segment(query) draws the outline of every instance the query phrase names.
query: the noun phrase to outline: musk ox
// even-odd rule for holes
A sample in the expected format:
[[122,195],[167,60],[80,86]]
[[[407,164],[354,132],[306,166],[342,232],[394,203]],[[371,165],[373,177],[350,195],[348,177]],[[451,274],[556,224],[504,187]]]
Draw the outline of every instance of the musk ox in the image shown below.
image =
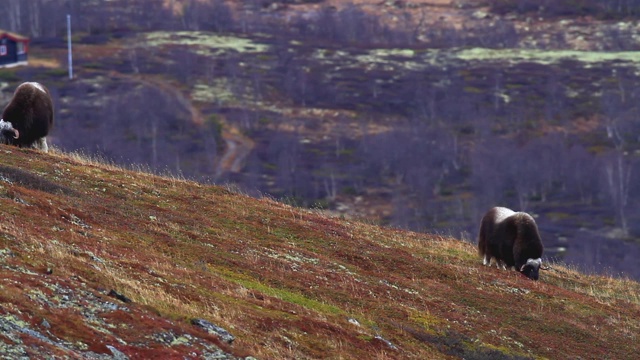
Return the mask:
[[539,272],[542,262],[541,258],[543,251],[543,247],[536,223],[529,214],[522,212],[515,212],[505,207],[494,207],[487,212],[482,219],[478,239],[478,247],[479,253],[483,258],[483,264],[489,266],[493,257],[496,261],[496,265],[503,268],[512,267],[531,279],[538,280]]
[[53,124],[53,101],[47,88],[41,84],[34,82],[25,82],[18,86],[15,91],[11,100],[4,110],[0,122],[0,142],[21,147],[32,147],[47,152],[48,148],[46,138]]

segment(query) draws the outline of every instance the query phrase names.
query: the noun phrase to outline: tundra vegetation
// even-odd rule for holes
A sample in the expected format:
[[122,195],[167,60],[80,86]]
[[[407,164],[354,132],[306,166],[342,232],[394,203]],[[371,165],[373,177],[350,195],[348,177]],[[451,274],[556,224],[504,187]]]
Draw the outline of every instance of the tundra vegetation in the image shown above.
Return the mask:
[[162,358],[271,359],[337,358],[352,359],[457,359],[632,358],[637,354],[640,329],[640,285],[633,280],[585,274],[556,263],[536,283],[515,272],[483,267],[472,244],[449,237],[381,227],[369,223],[330,217],[319,211],[292,207],[265,197],[257,199],[224,187],[129,170],[78,153],[43,152],[0,145],[0,257],[0,351],[4,356],[39,358]]
[[[9,16],[0,20],[0,27],[32,36],[31,59],[36,66],[0,71],[6,89],[28,77],[48,85],[57,105],[54,144],[65,151],[84,151],[122,164],[139,163],[158,173],[168,172],[206,183],[229,183],[254,196],[266,194],[293,204],[324,209],[350,217],[363,217],[393,227],[444,233],[471,240],[484,210],[498,204],[535,214],[543,239],[549,239],[547,254],[581,265],[582,269],[621,273],[640,278],[638,266],[640,225],[639,138],[639,93],[637,1],[521,1],[505,0],[440,2],[440,7],[424,1],[179,1],[8,1]],[[73,19],[77,79],[66,81],[65,16],[69,12]]]

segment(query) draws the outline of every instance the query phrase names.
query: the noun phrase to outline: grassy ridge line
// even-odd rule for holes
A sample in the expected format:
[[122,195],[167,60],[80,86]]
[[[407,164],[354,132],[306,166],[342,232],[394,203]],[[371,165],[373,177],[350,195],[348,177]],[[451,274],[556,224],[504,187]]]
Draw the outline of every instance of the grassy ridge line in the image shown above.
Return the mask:
[[[186,325],[191,317],[206,318],[236,334],[235,351],[263,358],[518,358],[597,357],[628,358],[638,351],[637,336],[640,331],[640,286],[631,280],[585,275],[558,265],[543,273],[539,282],[528,281],[516,273],[483,268],[473,245],[450,238],[382,228],[374,225],[331,218],[316,212],[294,208],[269,199],[254,199],[217,187],[123,169],[86,158],[58,153],[52,154],[2,147],[0,200],[2,217],[0,250],[13,252],[17,256],[1,260],[35,273],[54,270],[48,278],[72,283],[75,278],[90,289],[115,289],[132,299],[137,309]],[[36,287],[26,283],[23,289],[11,287],[13,296],[1,298],[27,310]],[[59,335],[70,341],[92,342],[83,334],[84,324],[74,324]],[[51,324],[57,319],[45,313]]]

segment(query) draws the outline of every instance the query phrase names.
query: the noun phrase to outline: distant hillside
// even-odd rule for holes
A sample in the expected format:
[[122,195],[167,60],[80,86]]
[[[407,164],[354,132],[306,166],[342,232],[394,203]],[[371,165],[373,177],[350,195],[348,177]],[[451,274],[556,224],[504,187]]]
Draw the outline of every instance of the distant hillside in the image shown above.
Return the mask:
[[291,207],[266,198],[254,199],[224,188],[123,169],[76,155],[57,152],[50,154],[1,146],[0,171],[0,278],[0,351],[6,358],[117,359],[171,358],[235,359],[253,357],[261,359],[548,359],[571,358],[594,359],[632,359],[640,350],[640,284],[633,281],[585,275],[554,263],[535,283],[515,272],[484,268],[473,245],[452,238],[384,228],[356,221],[328,217],[318,212]]

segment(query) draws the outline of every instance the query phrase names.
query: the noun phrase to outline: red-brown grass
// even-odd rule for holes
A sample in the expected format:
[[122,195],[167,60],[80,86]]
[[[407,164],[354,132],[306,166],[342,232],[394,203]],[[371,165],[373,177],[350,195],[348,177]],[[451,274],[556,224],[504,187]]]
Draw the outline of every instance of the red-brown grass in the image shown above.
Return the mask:
[[[230,354],[268,359],[329,358],[333,359],[568,358],[632,358],[639,351],[640,315],[639,283],[626,279],[585,275],[556,263],[534,283],[515,272],[483,267],[474,245],[453,238],[390,229],[355,221],[327,217],[319,212],[296,208],[268,199],[255,199],[219,187],[127,170],[81,156],[52,152],[48,154],[3,146],[0,170],[8,181],[0,181],[0,302],[0,318],[30,329],[54,341],[54,345],[24,331],[20,341],[0,336],[5,348],[23,349],[35,357],[48,351],[72,356],[89,352],[108,353],[111,345],[132,358],[203,356],[213,345]],[[190,324],[192,318],[202,318],[230,331],[237,339],[230,345]],[[128,304],[107,295],[111,289],[132,300]]]

